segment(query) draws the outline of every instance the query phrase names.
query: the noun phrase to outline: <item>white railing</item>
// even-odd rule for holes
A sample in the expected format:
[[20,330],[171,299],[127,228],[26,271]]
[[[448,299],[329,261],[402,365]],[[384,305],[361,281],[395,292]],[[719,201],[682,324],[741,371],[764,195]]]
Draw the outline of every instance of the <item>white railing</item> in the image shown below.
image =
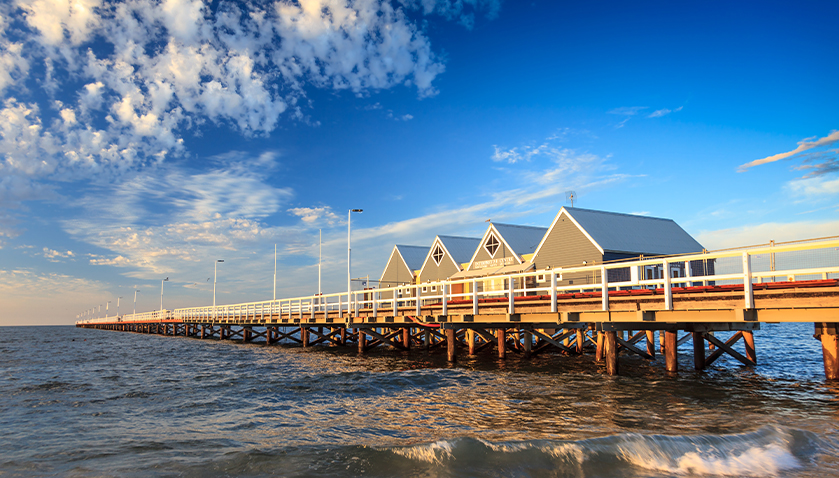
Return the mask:
[[174,315],[172,310],[155,311],[132,314],[126,314],[102,318],[84,320],[76,322],[76,324],[116,323],[150,322],[155,321],[165,321],[174,319]]
[[[759,283],[817,279],[826,279],[831,275],[839,278],[839,238],[814,242],[781,244],[743,249],[646,258],[618,262],[532,271],[504,275],[442,281],[357,291],[236,304],[185,308],[166,311],[175,320],[196,320],[219,321],[227,320],[306,319],[324,312],[337,312],[338,316],[355,316],[361,308],[375,317],[380,314],[422,316],[421,307],[436,304],[441,308],[440,315],[446,315],[453,300],[458,305],[471,304],[471,313],[476,315],[489,304],[481,299],[502,299],[493,302],[495,308],[499,302],[506,303],[506,312],[514,315],[516,308],[515,296],[542,295],[550,298],[551,312],[557,312],[557,298],[563,294],[579,292],[599,293],[602,311],[609,311],[609,291],[639,289],[659,289],[664,298],[664,310],[673,310],[673,288],[708,285],[742,285],[743,309],[754,309],[754,287]],[[130,321],[155,320],[139,314],[135,314]]]

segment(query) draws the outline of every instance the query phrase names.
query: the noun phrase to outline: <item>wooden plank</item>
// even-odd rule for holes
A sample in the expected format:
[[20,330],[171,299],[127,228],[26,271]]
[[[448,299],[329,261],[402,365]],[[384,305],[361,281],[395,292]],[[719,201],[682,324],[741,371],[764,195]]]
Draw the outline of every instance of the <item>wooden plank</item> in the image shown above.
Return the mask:
[[[715,344],[718,348],[723,350],[730,355],[745,365],[754,367],[756,364],[732,348],[715,337],[707,333],[702,334],[705,339]],[[704,355],[703,357],[703,366],[704,364]]]

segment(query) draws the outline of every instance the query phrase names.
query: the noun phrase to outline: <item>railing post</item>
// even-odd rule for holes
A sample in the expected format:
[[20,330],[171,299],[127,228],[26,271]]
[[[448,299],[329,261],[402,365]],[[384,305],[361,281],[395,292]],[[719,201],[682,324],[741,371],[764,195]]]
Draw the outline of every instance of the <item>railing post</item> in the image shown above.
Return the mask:
[[551,300],[551,313],[557,313],[557,277],[555,272],[551,270],[551,288],[550,292]]
[[512,316],[515,312],[515,306],[514,301],[515,289],[514,278],[510,277],[508,279],[509,282],[508,287],[508,313]]
[[665,300],[665,310],[673,310],[672,297],[672,292],[670,276],[669,263],[666,259],[663,262],[663,269],[664,287],[663,285]]
[[421,286],[416,284],[415,289],[416,287],[416,292],[415,296],[416,300],[416,315],[418,319],[421,314]]
[[601,266],[601,275],[602,309],[604,311],[609,311],[609,306],[608,283],[607,270],[605,266]]
[[472,297],[473,315],[478,315],[479,311],[479,301],[477,287],[477,280],[473,278],[471,285],[472,293]]
[[447,285],[444,281],[444,283],[442,283],[440,289],[441,289],[442,301],[442,313],[443,317],[448,315],[447,310]]
[[398,288],[392,291],[393,301],[393,315],[395,318],[398,314],[398,301],[397,303]]
[[686,287],[691,287],[694,285],[693,284],[690,280],[692,277],[691,265],[691,261],[686,259],[685,264],[685,277],[689,280],[685,283]]
[[374,290],[375,291],[371,291],[372,306],[373,312],[373,318],[377,317],[378,303],[377,299],[378,293],[378,291]]
[[358,317],[359,310],[359,306],[360,306],[358,298],[358,292],[354,292],[353,295],[354,295],[353,299],[354,309],[354,316]]
[[315,303],[316,297],[313,296],[310,300],[310,318],[313,319],[315,318]]
[[745,309],[754,309],[754,301],[751,266],[751,258],[748,252],[743,252],[742,257],[743,263],[744,285]]

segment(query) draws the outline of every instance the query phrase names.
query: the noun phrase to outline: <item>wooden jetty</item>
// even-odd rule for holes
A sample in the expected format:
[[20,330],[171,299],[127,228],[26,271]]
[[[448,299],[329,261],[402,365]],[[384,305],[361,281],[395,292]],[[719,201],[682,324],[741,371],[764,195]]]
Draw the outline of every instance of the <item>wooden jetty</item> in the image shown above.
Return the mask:
[[[633,354],[650,359],[663,352],[667,372],[678,371],[677,346],[691,339],[693,343],[694,369],[705,369],[725,353],[747,366],[757,365],[754,335],[761,323],[814,322],[816,339],[821,340],[826,378],[839,381],[839,240],[833,239],[664,257],[657,257],[487,277],[445,281],[247,303],[166,310],[79,321],[77,327],[272,344],[284,339],[308,347],[325,344],[357,347],[360,354],[380,345],[402,350],[446,348],[449,361],[455,362],[460,353],[476,354],[493,348],[500,359],[510,352],[530,356],[549,351],[578,356],[593,351],[597,361],[605,360],[607,374],[619,374],[619,354]],[[663,272],[655,278],[639,273],[652,267]],[[527,287],[537,275],[548,287]],[[559,285],[564,277],[575,277],[575,284]],[[718,339],[714,332],[731,332],[727,340]],[[715,271],[707,275],[690,275],[694,270]]]

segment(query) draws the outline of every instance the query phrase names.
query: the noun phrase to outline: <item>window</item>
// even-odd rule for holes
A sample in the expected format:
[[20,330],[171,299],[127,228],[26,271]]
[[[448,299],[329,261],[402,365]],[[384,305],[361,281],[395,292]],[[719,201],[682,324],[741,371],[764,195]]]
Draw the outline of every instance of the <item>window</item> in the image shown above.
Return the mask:
[[546,282],[546,275],[542,274],[536,276],[536,281],[539,282]]
[[440,245],[438,244],[435,248],[432,253],[432,257],[436,265],[439,266],[442,259],[444,255],[444,253]]
[[421,290],[422,290],[423,294],[424,293],[428,292],[428,290],[427,286],[423,286]]
[[484,246],[487,251],[493,258],[500,245],[498,239],[491,233]]

